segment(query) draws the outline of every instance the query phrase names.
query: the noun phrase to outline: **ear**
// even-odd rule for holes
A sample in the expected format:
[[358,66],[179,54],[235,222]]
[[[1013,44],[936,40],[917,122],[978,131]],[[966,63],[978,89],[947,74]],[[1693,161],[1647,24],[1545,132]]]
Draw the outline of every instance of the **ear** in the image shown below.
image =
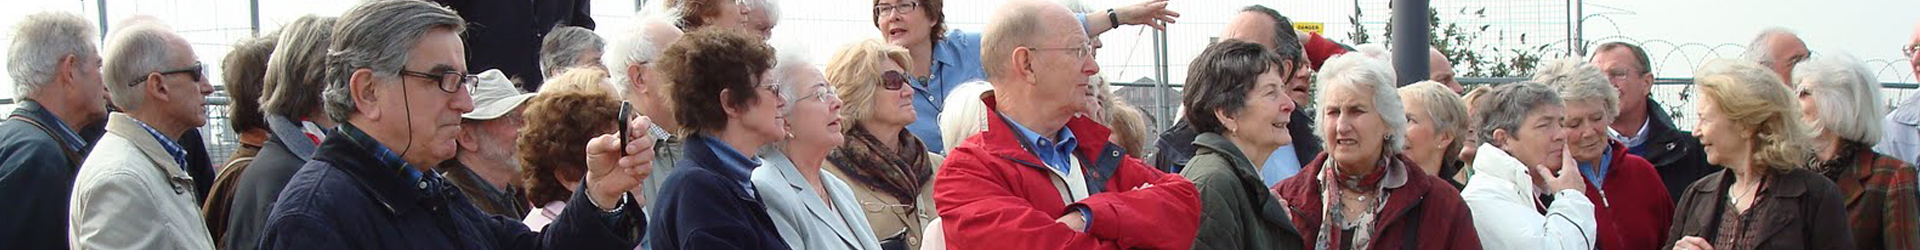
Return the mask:
[[456,135],[456,142],[460,149],[466,152],[476,152],[480,150],[480,146],[478,142],[475,130],[479,129],[478,127],[469,125],[463,125],[461,130]]
[[733,103],[731,89],[724,89],[718,94],[720,104],[723,108],[725,115],[730,118],[740,117],[744,111],[728,104]]
[[[1456,135],[1448,134],[1438,134],[1437,142],[1433,146],[1434,148],[1443,150],[1449,145],[1453,144],[1456,140]],[[1462,145],[1466,147],[1470,147],[1474,145]]]
[[56,72],[54,82],[66,82],[73,83],[73,80],[78,72],[79,67],[77,57],[71,53],[62,58],[56,68]]
[[1507,142],[1514,139],[1507,129],[1496,129],[1492,134],[1494,137],[1487,141],[1487,142],[1503,149],[1505,149],[1505,145],[1511,145]]
[[1213,113],[1217,120],[1230,132],[1237,132],[1237,124],[1234,117],[1225,111],[1224,109],[1216,108]]
[[169,102],[171,98],[168,94],[170,87],[165,85],[163,80],[163,76],[157,73],[149,73],[141,87],[142,91],[152,100],[163,102]]
[[619,83],[622,84],[627,84],[643,92],[647,90],[644,75],[644,69],[641,65],[629,63],[625,69],[624,73],[630,81],[629,83]]
[[348,88],[351,98],[351,102],[357,107],[356,110],[364,115],[370,120],[378,121],[381,115],[380,109],[376,109],[378,100],[375,82],[375,75],[371,69],[362,68],[356,70],[350,75]]
[[1015,69],[1019,76],[1031,83],[1038,83],[1038,79],[1036,77],[1036,72],[1033,68],[1032,55],[1032,51],[1030,48],[1022,47],[1017,47],[1014,51],[1009,60],[1014,64]]

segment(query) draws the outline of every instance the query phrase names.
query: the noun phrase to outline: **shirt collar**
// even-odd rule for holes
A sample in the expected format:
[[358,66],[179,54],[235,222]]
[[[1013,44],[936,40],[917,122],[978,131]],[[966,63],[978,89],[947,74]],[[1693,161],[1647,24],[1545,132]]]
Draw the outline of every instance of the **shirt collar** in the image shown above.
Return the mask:
[[186,160],[187,154],[183,147],[173,140],[168,138],[158,131],[151,127],[145,122],[133,119],[136,124],[156,138],[166,152],[172,157],[174,162],[183,169],[187,167]]
[[59,140],[64,140],[68,142],[69,149],[75,152],[84,152],[84,148],[91,143],[85,140],[64,121],[36,101],[28,99],[22,101],[23,109],[27,110],[38,117],[38,121],[42,122],[57,134],[56,138]]
[[1050,167],[1060,169],[1063,173],[1070,172],[1069,162],[1078,144],[1077,140],[1071,130],[1063,128],[1058,131],[1056,136],[1059,140],[1054,140],[1029,129],[1014,121],[1008,120],[1008,124],[1021,135],[1022,146],[1033,152]]
[[409,183],[419,181],[424,175],[409,163],[405,162],[401,157],[355,126],[351,124],[344,124],[338,127],[339,136],[341,136],[373,154],[376,160],[385,166],[383,167],[394,169],[405,178],[404,181]]
[[1635,147],[1646,142],[1649,126],[1653,119],[1649,119],[1643,122],[1636,134],[1629,136],[1623,134],[1611,128],[1608,129],[1608,136],[1612,139],[1620,142],[1624,144],[1628,147]]
[[754,192],[750,179],[752,169],[763,164],[756,158],[748,157],[725,143],[707,135],[696,134],[690,137],[690,141],[697,141],[704,145],[714,155],[718,165],[714,170],[729,178],[732,182],[743,187],[750,196],[758,196]]

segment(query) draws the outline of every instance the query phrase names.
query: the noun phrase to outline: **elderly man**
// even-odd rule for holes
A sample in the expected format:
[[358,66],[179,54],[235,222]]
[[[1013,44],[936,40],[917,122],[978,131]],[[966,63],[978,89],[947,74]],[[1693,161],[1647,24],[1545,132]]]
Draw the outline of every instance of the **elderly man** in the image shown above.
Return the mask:
[[1455,72],[1453,69],[1453,63],[1436,47],[1429,47],[1430,71],[1430,80],[1441,83],[1457,94],[1464,94],[1464,87],[1457,81]]
[[1677,201],[1685,189],[1697,180],[1720,169],[1706,162],[1705,153],[1699,141],[1685,131],[1676,129],[1672,119],[1660,103],[1650,98],[1650,91],[1654,80],[1647,55],[1643,49],[1635,45],[1619,42],[1610,42],[1598,46],[1589,62],[1604,72],[1607,78],[1619,91],[1619,103],[1618,114],[1609,127],[1608,136],[1626,145],[1628,153],[1642,157],[1653,164],[1669,193],[1669,198]]
[[754,34],[758,35],[761,39],[766,40],[771,38],[773,28],[779,23],[781,16],[778,0],[744,0],[747,20],[744,28]]
[[535,93],[523,93],[499,70],[487,70],[478,76],[478,85],[474,87],[472,95],[475,105],[475,109],[462,115],[461,131],[456,138],[459,150],[454,159],[439,164],[435,170],[451,184],[457,187],[468,197],[470,202],[483,212],[515,218],[526,216],[532,207],[520,189],[520,162],[516,156],[515,140],[523,123],[521,112],[523,106]]
[[[1285,58],[1300,58],[1295,62],[1307,62],[1299,37],[1290,20],[1273,9],[1258,5],[1252,5],[1243,8],[1229,20],[1228,27],[1219,38],[1245,41],[1260,44]],[[1267,186],[1271,186],[1299,172],[1303,163],[1308,162],[1322,151],[1321,141],[1312,131],[1313,117],[1310,112],[1303,109],[1297,109],[1289,115],[1292,122],[1287,124],[1292,141],[1274,151],[1262,165],[1260,177]],[[1161,135],[1155,146],[1160,153],[1153,155],[1153,163],[1159,170],[1171,173],[1179,173],[1198,148],[1190,143],[1200,134],[1192,130],[1183,118]],[[1290,77],[1287,83],[1288,93],[1298,106],[1304,106],[1307,99],[1308,77]],[[1310,70],[1294,70],[1296,76],[1311,75]]]
[[1794,66],[1810,57],[1810,53],[1804,42],[1793,32],[1784,28],[1775,27],[1765,29],[1751,41],[1746,52],[1742,54],[1743,58],[1760,63],[1777,73],[1783,81],[1790,85],[1791,74]]
[[[1915,95],[1901,102],[1896,108],[1886,116],[1883,125],[1885,134],[1882,140],[1874,147],[1874,151],[1889,155],[1907,162],[1920,164],[1920,95]],[[1909,59],[1911,70],[1916,79],[1920,81],[1920,24],[1916,24],[1909,42],[1903,48],[1903,52]]]
[[585,28],[568,26],[556,28],[546,35],[540,49],[540,68],[544,79],[557,75],[569,69],[579,67],[599,67],[605,41],[591,30]]
[[[619,145],[611,134],[590,141],[586,157],[589,170],[563,214],[540,234],[511,218],[485,215],[443,179],[425,171],[455,155],[461,114],[474,110],[469,94],[476,77],[468,74],[460,34],[466,23],[449,9],[418,0],[376,0],[363,2],[345,12],[333,29],[340,38],[331,43],[323,101],[328,119],[341,123],[286,186],[269,218],[261,248],[270,249],[385,249],[408,248],[456,249],[632,249],[636,243],[633,237],[641,212],[624,194],[644,177],[645,172],[635,170],[650,161],[649,140],[644,135],[631,144]],[[622,149],[633,156],[619,157]]]
[[665,77],[651,62],[660,58],[660,52],[680,38],[684,33],[672,23],[679,18],[660,12],[642,12],[627,29],[612,34],[602,63],[610,72],[611,81],[618,94],[627,102],[631,103],[639,114],[650,118],[654,126],[644,132],[654,139],[652,173],[644,182],[639,193],[642,203],[655,196],[660,185],[675,167],[674,163],[681,159],[683,139],[671,133],[682,128],[673,115]]
[[68,248],[68,239],[63,230],[67,224],[68,200],[75,175],[90,149],[103,132],[96,129],[107,116],[107,97],[100,70],[102,60],[97,54],[94,29],[85,19],[70,13],[44,12],[26,16],[17,27],[6,60],[19,107],[0,123],[0,199],[12,201],[33,201],[0,207],[0,248],[13,249]]
[[1192,183],[1178,176],[1162,173],[1120,152],[1119,147],[1106,141],[1111,131],[1088,118],[1073,116],[1084,109],[1082,98],[1089,76],[1097,73],[1087,37],[1066,8],[1053,2],[1012,1],[996,11],[984,34],[982,57],[995,92],[981,98],[990,109],[987,130],[967,139],[949,155],[935,179],[934,194],[948,249],[1185,249],[1191,247],[1199,215],[1198,195]]
[[177,142],[185,131],[206,125],[205,98],[214,91],[205,74],[205,69],[186,40],[157,23],[129,22],[134,24],[117,31],[106,47],[105,74],[110,97],[123,112],[110,114],[105,135],[82,167],[75,181],[69,207],[71,247],[85,249],[209,249],[214,245],[199,213],[199,201],[193,192],[193,179],[187,172],[187,152]]

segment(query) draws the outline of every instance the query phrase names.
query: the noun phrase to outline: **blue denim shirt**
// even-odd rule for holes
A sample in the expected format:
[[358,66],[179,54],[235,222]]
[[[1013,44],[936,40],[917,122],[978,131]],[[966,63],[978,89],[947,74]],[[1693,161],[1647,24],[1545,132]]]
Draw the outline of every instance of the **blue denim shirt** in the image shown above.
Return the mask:
[[1072,172],[1071,159],[1077,147],[1077,140],[1069,129],[1062,128],[1057,134],[1057,141],[1040,134],[1008,119],[1009,124],[1021,135],[1023,147],[1031,151],[1049,167],[1059,171],[1064,174]]
[[[910,79],[908,86],[914,89],[912,104],[916,112],[916,119],[905,128],[927,145],[944,145],[938,124],[938,114],[943,111],[945,101],[950,91],[966,82],[987,80],[981,59],[982,43],[982,34],[954,29],[949,31],[944,38],[933,42],[931,54],[932,60],[929,79]],[[1085,14],[1075,14],[1076,18],[1083,26],[1087,24]],[[930,151],[937,154],[944,154],[942,147],[926,147]],[[965,138],[949,138],[959,140]]]
[[1603,183],[1606,175],[1609,172],[1612,152],[1612,147],[1608,147],[1603,153],[1601,158],[1597,167],[1593,165],[1584,163],[1578,163],[1578,169],[1593,186],[1597,188],[1603,187]]
[[1297,174],[1303,168],[1293,144],[1289,144],[1280,147],[1272,153],[1263,164],[1259,174],[1266,187],[1272,187],[1279,182]]
[[739,177],[735,178],[734,182],[742,187],[748,195],[756,198],[758,197],[752,185],[750,178],[752,172],[752,168],[763,165],[758,158],[749,157],[732,148],[731,146],[708,135],[696,135],[688,138],[692,140],[702,140],[711,152],[715,153],[723,168],[719,169],[724,175]]
[[145,123],[136,119],[135,123],[139,124],[142,128],[156,138],[161,144],[163,148],[173,159],[177,166],[185,170],[187,166],[187,154],[181,145],[165,136]]

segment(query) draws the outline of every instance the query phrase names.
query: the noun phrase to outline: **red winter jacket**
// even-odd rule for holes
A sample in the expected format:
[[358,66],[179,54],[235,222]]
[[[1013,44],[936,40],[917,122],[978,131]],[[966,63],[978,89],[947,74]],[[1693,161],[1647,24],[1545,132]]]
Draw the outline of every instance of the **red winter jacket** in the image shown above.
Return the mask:
[[[968,138],[948,155],[936,177],[934,198],[949,249],[1013,250],[1018,249],[1190,249],[1199,224],[1200,206],[1196,186],[1182,177],[1157,171],[1135,158],[1127,157],[1118,146],[1098,138],[1108,138],[1110,130],[1084,117],[1072,118],[1066,126],[1079,140],[1076,157],[1081,163],[1091,195],[1072,205],[1088,207],[1091,223],[1086,232],[1076,232],[1054,220],[1071,211],[1051,180],[1051,174],[1036,155],[1024,149],[1015,133],[997,111],[989,111],[987,130]],[[989,110],[996,110],[992,96],[983,97]],[[1136,189],[1145,183],[1153,186]]]
[[[1403,155],[1396,155],[1396,160],[1405,164],[1390,164],[1402,167],[1397,171],[1406,171],[1406,180],[1400,187],[1386,189],[1388,201],[1376,216],[1375,232],[1371,245],[1360,249],[1475,250],[1482,248],[1473,223],[1472,214],[1457,190],[1443,180],[1423,172]],[[1318,177],[1330,154],[1322,153],[1305,165],[1299,173],[1281,182],[1273,187],[1276,193],[1288,201],[1288,208],[1305,243],[1305,249],[1312,249],[1316,243],[1323,219],[1322,183]]]
[[1596,188],[1589,180],[1585,194],[1595,206],[1599,249],[1657,249],[1672,241],[1665,238],[1673,216],[1674,207],[1663,181],[1650,162],[1639,156],[1629,154],[1623,144],[1611,141],[1611,161],[1603,183],[1604,188]]

